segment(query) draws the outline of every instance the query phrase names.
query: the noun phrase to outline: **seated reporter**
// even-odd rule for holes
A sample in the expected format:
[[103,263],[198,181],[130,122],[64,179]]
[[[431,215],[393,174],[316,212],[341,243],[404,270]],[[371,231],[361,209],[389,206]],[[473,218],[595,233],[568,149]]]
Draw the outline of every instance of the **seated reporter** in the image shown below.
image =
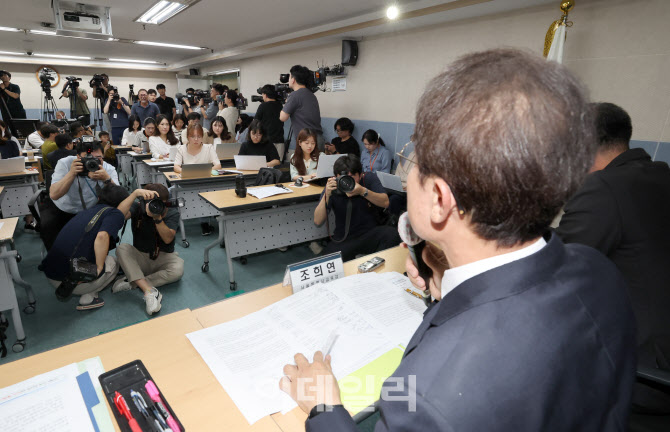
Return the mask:
[[[435,300],[424,313],[424,318],[407,346],[399,366],[382,387],[376,431],[626,431],[635,371],[635,324],[624,280],[607,257],[587,246],[563,243],[548,227],[564,203],[579,186],[592,163],[596,147],[591,111],[582,86],[566,67],[533,55],[508,48],[471,54],[461,58],[431,82],[417,105],[415,138],[417,162],[408,174],[409,219],[417,235],[430,243],[422,255],[434,274],[424,281],[409,257],[405,265],[415,287],[428,289]],[[286,365],[280,385],[310,416],[306,423],[306,431],[356,431],[356,424],[341,405],[338,385],[331,371],[330,359],[317,352],[312,363],[297,353],[295,365]]]
[[[162,294],[155,288],[181,280],[184,270],[184,260],[180,258],[174,248],[176,235],[179,225],[179,213],[177,208],[171,207],[165,207],[161,213],[156,214],[152,213],[151,208],[155,208],[155,204],[150,205],[150,200],[141,200],[133,203],[130,209],[131,225],[133,236],[133,244],[123,243],[118,245],[116,252],[116,257],[125,275],[118,278],[111,289],[113,293],[129,290],[135,287],[140,288],[144,294],[145,305],[147,314],[151,315],[161,310]],[[144,189],[155,192],[158,200],[165,204],[169,201],[169,193],[167,188],[160,184],[147,184]]]
[[60,134],[55,137],[55,142],[58,149],[48,154],[47,158],[51,166],[55,167],[60,160],[66,157],[73,156],[77,155],[74,149],[74,144],[72,139],[69,134]]
[[3,121],[0,120],[0,159],[6,159],[21,156],[20,144],[18,142],[15,137],[12,136],[10,130]]
[[[47,249],[51,248],[61,228],[78,213],[95,205],[98,201],[98,195],[105,184],[113,183],[118,185],[118,175],[115,168],[103,161],[103,149],[99,142],[91,143],[78,143],[76,147],[77,155],[63,158],[58,161],[52,179],[49,195],[53,205],[47,205],[43,212],[40,235]],[[93,172],[89,171],[85,172],[81,159],[90,156],[98,161],[100,168]]]
[[142,131],[142,127],[138,117],[133,115],[128,117],[128,126],[123,132],[120,146],[132,146],[135,144],[137,137]]
[[[115,258],[108,254],[118,240],[118,234],[123,225],[132,203],[138,197],[150,198],[156,193],[139,189],[130,194],[122,187],[110,183],[101,188],[97,202],[86,210],[78,213],[63,227],[42,263],[42,268],[51,285],[57,288],[56,295],[65,300],[71,294],[80,296],[76,310],[86,310],[102,307],[105,303],[97,294],[113,281],[118,272],[118,264]],[[80,283],[77,275],[73,274],[70,262],[73,258],[84,259],[88,263],[95,264],[96,274],[89,274],[93,280]]]
[[354,154],[360,158],[361,154],[360,146],[356,140],[352,135],[354,128],[354,123],[348,118],[344,117],[339,119],[335,122],[334,129],[338,136],[332,140],[332,142],[325,144],[325,149],[327,154]]
[[149,138],[149,146],[152,157],[156,159],[163,158],[167,158],[170,156],[170,152],[176,152],[176,149],[179,144],[179,140],[175,136],[172,130],[172,127],[166,115],[159,114],[156,119],[157,127],[155,128],[154,135]]
[[280,157],[274,144],[267,139],[266,133],[262,125],[259,120],[253,120],[249,127],[249,138],[240,146],[239,155],[265,156],[267,164],[267,167],[274,167],[280,164]]
[[56,144],[55,139],[59,132],[59,129],[54,125],[48,123],[41,127],[40,132],[44,137],[44,141],[41,147],[42,162],[45,170],[52,170],[53,168],[48,159],[49,154],[54,151],[58,148]]
[[208,129],[202,126],[201,121],[202,121],[202,117],[200,113],[193,111],[186,116],[188,121],[186,127],[183,128],[181,135],[182,139],[181,140],[182,144],[186,144],[188,141],[187,132],[189,127],[197,125],[201,126],[204,134],[203,139],[204,144],[213,144],[213,139],[209,136]]
[[136,135],[135,142],[133,146],[132,145],[132,150],[139,153],[142,152],[150,152],[149,142],[149,138],[155,135],[156,127],[156,120],[150,117],[145,119],[144,124],[144,129]]
[[391,152],[387,149],[384,142],[381,137],[376,131],[369,129],[363,134],[362,139],[365,149],[361,154],[361,161],[364,172],[375,172],[379,171],[387,173],[390,173],[391,166],[393,159]]
[[224,118],[217,115],[211,122],[211,129],[208,134],[213,144],[237,143],[234,135],[230,131],[228,127]]
[[44,144],[45,136],[41,132],[41,128],[50,123],[46,122],[40,122],[36,124],[36,130],[30,134],[28,136],[25,142],[24,149],[27,150],[34,149],[38,149]]
[[[369,254],[396,246],[401,242],[397,230],[390,226],[378,226],[376,220],[377,213],[389,206],[389,199],[377,176],[373,173],[362,173],[361,163],[355,155],[347,155],[339,158],[335,163],[333,169],[337,176],[329,178],[319,203],[314,214],[314,224],[321,225],[326,221],[329,210],[333,210],[335,217],[335,228],[332,241],[323,250],[324,254],[340,251],[344,262],[353,259],[359,254]],[[337,193],[337,182],[343,172],[355,179],[355,186],[352,192],[345,194]],[[349,232],[345,230],[348,209],[351,205],[351,210]]]
[[316,132],[307,128],[301,130],[297,137],[297,141],[298,145],[290,161],[290,176],[292,181],[296,181],[299,177],[303,177],[304,180],[311,179],[316,177],[319,157],[325,153],[319,152],[316,148],[318,136]]

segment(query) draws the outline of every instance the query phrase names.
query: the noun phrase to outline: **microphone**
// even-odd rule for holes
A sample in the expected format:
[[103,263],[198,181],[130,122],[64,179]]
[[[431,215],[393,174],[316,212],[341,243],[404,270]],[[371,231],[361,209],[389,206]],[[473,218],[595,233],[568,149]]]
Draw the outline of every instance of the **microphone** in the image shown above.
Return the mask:
[[398,231],[403,242],[407,244],[410,256],[419,271],[419,276],[423,278],[426,284],[426,288],[422,293],[425,305],[429,306],[431,302],[431,295],[428,287],[430,279],[432,276],[432,270],[424,261],[422,257],[422,252],[426,245],[425,240],[421,239],[412,228],[407,211],[400,216],[398,223]]

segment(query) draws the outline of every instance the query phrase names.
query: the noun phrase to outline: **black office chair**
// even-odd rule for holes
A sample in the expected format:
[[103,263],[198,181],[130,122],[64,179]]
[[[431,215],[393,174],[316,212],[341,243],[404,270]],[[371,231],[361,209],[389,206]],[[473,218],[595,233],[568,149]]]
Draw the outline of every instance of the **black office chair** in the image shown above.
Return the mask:
[[279,170],[274,168],[261,168],[255,181],[254,186],[273,185],[279,183],[283,173]]

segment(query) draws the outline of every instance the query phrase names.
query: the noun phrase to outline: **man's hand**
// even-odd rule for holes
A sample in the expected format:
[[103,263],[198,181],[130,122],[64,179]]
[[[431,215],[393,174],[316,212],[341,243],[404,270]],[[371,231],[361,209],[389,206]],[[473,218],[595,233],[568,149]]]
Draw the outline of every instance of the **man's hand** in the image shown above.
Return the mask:
[[201,98],[200,100],[199,98],[198,107],[204,107],[204,99]]
[[220,101],[218,104],[219,110],[223,110],[225,106],[223,101]]
[[88,177],[93,180],[100,181],[105,181],[111,178],[109,174],[108,174],[103,167],[99,170],[94,172],[90,172],[88,173]]
[[158,193],[159,192],[142,189],[136,189],[133,193],[134,199],[141,198],[145,200],[150,200],[158,197]]
[[[441,284],[443,275],[449,266],[443,251],[429,242],[426,242],[426,246],[423,250],[422,254],[422,258],[427,265],[432,269],[432,275],[428,287],[433,297],[439,300],[441,299]],[[405,265],[407,274],[412,284],[418,289],[423,290],[427,290],[426,281],[419,276],[419,272],[417,268],[409,255],[407,256]],[[401,243],[402,247],[407,247],[406,243]]]
[[77,176],[79,173],[83,172],[83,164],[79,158],[75,159],[71,165],[69,173],[73,176]]
[[285,375],[279,382],[280,389],[293,398],[304,412],[308,413],[318,404],[337,405],[341,404],[339,387],[336,379],[332,371],[330,354],[324,360],[322,352],[318,351],[314,355],[314,362],[310,364],[303,354],[295,354],[295,365],[285,364],[283,371]]
[[326,202],[327,204],[333,191],[337,190],[337,179],[334,177],[330,177],[332,178],[329,178],[327,183],[326,186],[326,192],[325,194]]
[[329,142],[327,143],[325,143],[325,150],[326,154],[336,154],[336,149],[335,145]]
[[356,183],[353,191],[349,193],[345,194],[349,197],[352,197],[362,195],[366,190],[366,188],[362,186],[358,183]]
[[0,83],[0,89],[4,90],[5,88],[5,87],[4,83]]

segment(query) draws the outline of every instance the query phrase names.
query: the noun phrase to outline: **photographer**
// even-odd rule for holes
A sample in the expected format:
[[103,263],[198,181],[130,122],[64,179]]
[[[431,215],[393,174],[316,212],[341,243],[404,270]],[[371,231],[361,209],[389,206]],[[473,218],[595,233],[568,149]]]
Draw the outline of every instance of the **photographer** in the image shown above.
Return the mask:
[[269,84],[267,84],[261,88],[261,92],[263,100],[258,109],[255,115],[255,119],[259,120],[267,132],[268,134],[268,139],[273,143],[284,143],[284,134],[283,123],[280,119],[280,115],[282,110],[282,104],[276,100],[278,96],[274,86]]
[[88,98],[86,90],[81,88],[75,77],[67,77],[67,82],[64,87],[62,93],[62,97],[67,97],[70,101],[70,115],[74,118],[84,117],[80,120],[85,124],[90,124],[90,111],[86,102]]
[[77,155],[74,149],[74,144],[72,138],[69,134],[60,134],[55,137],[55,143],[58,149],[48,154],[46,158],[49,162],[50,166],[55,167],[60,160],[66,157],[73,156]]
[[[347,155],[339,158],[335,163],[333,169],[337,177],[331,177],[328,181],[323,194],[314,214],[314,224],[320,225],[326,222],[329,210],[333,209],[336,224],[333,236],[336,240],[330,242],[322,253],[327,254],[340,251],[344,261],[352,260],[358,254],[369,254],[392,247],[397,246],[401,241],[397,231],[394,227],[386,225],[380,226],[376,223],[377,213],[389,206],[389,198],[375,173],[368,173],[362,174],[362,166],[359,159],[354,155]],[[337,189],[344,174],[349,175],[349,180],[353,179],[352,189],[348,193]]]
[[175,99],[177,103],[177,113],[180,113],[186,116],[191,112],[190,105],[189,97],[193,97],[195,90],[192,88],[187,88],[185,91],[186,94],[181,97],[181,99],[178,98],[181,93],[177,93]]
[[166,86],[163,84],[159,84],[155,87],[159,95],[154,102],[159,108],[161,114],[166,116],[171,123],[176,114],[176,107],[174,99],[170,97],[166,96]]
[[122,145],[124,131],[127,127],[129,122],[129,117],[131,114],[131,110],[126,99],[119,96],[117,87],[110,86],[108,90],[108,97],[104,104],[103,113],[108,115],[110,121],[112,141],[114,145]]
[[11,77],[11,73],[0,69],[0,98],[4,103],[0,102],[0,112],[1,110],[3,120],[9,125],[15,135],[16,133],[10,122],[11,119],[26,119],[26,113],[19,96],[21,92],[18,85],[10,83]]
[[202,126],[206,129],[211,129],[211,124],[214,118],[216,117],[219,110],[219,103],[217,100],[217,96],[223,95],[227,91],[228,87],[217,83],[212,86],[210,90],[210,96],[212,100],[206,107],[203,99],[199,99],[199,104],[195,111],[200,113],[202,116]]
[[76,146],[77,155],[66,157],[58,161],[53,175],[49,194],[54,206],[47,206],[42,214],[42,226],[40,235],[48,251],[62,227],[78,213],[95,205],[98,200],[98,195],[105,184],[113,183],[118,185],[118,175],[114,167],[103,161],[103,150],[99,142],[79,142]]
[[57,288],[56,295],[61,300],[66,300],[72,294],[81,296],[76,310],[87,310],[102,307],[105,303],[98,295],[117,275],[119,266],[115,258],[108,254],[119,239],[118,234],[123,225],[132,203],[139,197],[149,199],[155,196],[155,192],[137,189],[130,196],[124,188],[113,184],[107,184],[99,191],[99,197],[92,207],[79,213],[66,223],[42,263],[43,270],[50,283]]
[[[92,79],[88,82],[93,91],[94,97],[100,99],[100,105],[104,105],[104,101],[108,98],[109,77],[106,73],[94,75]],[[111,125],[109,120],[109,116],[103,113],[103,125],[102,130],[108,131],[111,130]]]
[[307,67],[296,65],[290,69],[289,87],[294,90],[289,96],[280,114],[280,121],[285,122],[291,118],[292,131],[297,140],[297,135],[300,130],[307,128],[314,130],[318,133],[317,145],[319,151],[324,151],[325,143],[322,132],[320,110],[318,100],[312,91],[307,88],[312,80],[311,73]]
[[149,101],[148,91],[144,89],[140,89],[138,92],[139,101],[132,105],[131,111],[131,115],[136,115],[139,119],[143,125],[147,118],[154,118],[154,120],[159,113],[160,115],[160,110],[157,105]]
[[238,93],[234,90],[227,90],[225,94],[224,100],[218,104],[219,108],[217,115],[224,118],[226,122],[226,124],[230,130],[234,129],[239,117],[239,112],[235,105],[238,98]]
[[184,262],[175,251],[175,238],[179,225],[179,210],[174,207],[168,207],[169,193],[167,188],[160,184],[147,184],[145,190],[156,191],[157,197],[148,202],[142,199],[133,203],[130,209],[133,244],[122,243],[118,245],[116,252],[117,259],[125,275],[118,278],[111,289],[113,293],[124,291],[137,287],[143,291],[147,314],[151,315],[161,309],[162,294],[155,288],[180,280],[184,272]]

